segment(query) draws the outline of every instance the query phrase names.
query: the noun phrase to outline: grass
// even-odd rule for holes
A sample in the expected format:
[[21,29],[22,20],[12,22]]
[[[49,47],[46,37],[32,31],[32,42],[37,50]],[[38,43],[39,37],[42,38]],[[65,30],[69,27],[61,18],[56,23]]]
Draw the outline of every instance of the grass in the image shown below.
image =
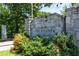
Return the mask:
[[1,38],[0,41],[1,43]]
[[2,51],[0,52],[0,56],[17,56],[17,55],[12,53],[8,50],[4,51]]

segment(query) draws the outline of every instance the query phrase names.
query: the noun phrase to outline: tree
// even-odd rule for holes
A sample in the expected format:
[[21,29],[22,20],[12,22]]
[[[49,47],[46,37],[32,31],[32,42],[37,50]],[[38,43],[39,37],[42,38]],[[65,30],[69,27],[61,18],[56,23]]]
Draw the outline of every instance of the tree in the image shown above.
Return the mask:
[[[7,26],[8,33],[7,33],[9,37],[13,36],[15,33],[19,33],[24,31],[25,18],[31,17],[31,12],[33,11],[33,17],[42,16],[42,12],[39,11],[41,8],[49,6],[47,7],[49,7],[53,4],[51,3],[33,3],[33,10],[30,9],[32,8],[32,7],[30,3],[25,3],[27,4],[23,3],[24,4],[20,3],[16,4],[18,3],[7,3],[9,4],[5,3],[1,5],[5,7],[4,8],[3,10],[7,10],[7,12],[3,13],[5,12],[2,12],[0,17],[1,21],[0,25],[1,24],[4,24],[4,22]],[[47,14],[45,13],[43,12],[43,14]],[[59,5],[57,4],[56,4],[57,6]],[[2,9],[3,8],[0,9],[1,11]],[[3,15],[4,13],[4,17]],[[6,15],[7,15],[7,16],[6,17]],[[3,17],[3,18],[2,19],[2,17]]]
[[[10,36],[10,37],[13,36],[15,33],[19,33],[24,31],[25,18],[27,18],[31,16],[31,12],[32,10],[31,10],[31,4],[30,3],[27,3],[27,4],[20,4],[19,2],[17,5],[16,3],[12,3],[12,4],[9,3],[8,4],[5,3],[5,4],[2,4],[2,6],[4,6],[5,8],[7,8],[8,11],[8,13],[5,12],[6,13],[2,12],[5,15],[7,14],[9,16],[4,16],[3,18],[0,18],[1,19],[1,22],[2,24],[6,23],[7,26],[8,33],[7,32],[8,36]],[[41,4],[40,3],[35,3],[33,4],[33,15],[34,15],[34,17],[37,17],[39,11],[42,7],[50,6],[51,4],[44,4],[44,3],[41,3]],[[4,18],[4,23],[2,22],[3,21],[3,18]],[[1,17],[3,16],[2,14]],[[2,8],[0,10],[2,10]],[[9,15],[8,14],[9,13]],[[5,10],[5,9],[4,9]],[[5,17],[5,18],[4,17]]]
[[9,11],[5,5],[1,4],[0,5],[0,39],[1,37],[1,25],[4,25],[2,24],[6,25],[7,23],[8,16],[10,15]]
[[[15,17],[13,18],[15,21],[15,29],[16,31],[14,32],[19,33],[19,27],[20,25],[17,25],[20,23],[21,25],[20,20],[21,21],[25,18],[23,17],[28,17],[31,16],[31,4],[27,4],[29,3],[25,4],[7,4],[7,5],[10,10],[12,17]],[[34,17],[36,17],[38,12],[40,9],[41,7],[42,9],[42,4],[38,4],[40,3],[36,4],[33,4],[33,13]],[[46,5],[46,4],[45,3],[45,5]],[[28,15],[29,15],[30,16],[28,16]],[[21,18],[22,18],[22,19],[21,20]]]

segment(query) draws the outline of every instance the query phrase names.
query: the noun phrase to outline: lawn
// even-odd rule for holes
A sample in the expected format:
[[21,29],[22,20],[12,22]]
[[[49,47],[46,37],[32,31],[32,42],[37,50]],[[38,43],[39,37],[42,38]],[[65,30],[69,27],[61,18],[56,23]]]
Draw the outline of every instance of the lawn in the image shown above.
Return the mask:
[[17,56],[17,55],[12,53],[8,50],[4,51],[2,51],[0,52],[0,56]]

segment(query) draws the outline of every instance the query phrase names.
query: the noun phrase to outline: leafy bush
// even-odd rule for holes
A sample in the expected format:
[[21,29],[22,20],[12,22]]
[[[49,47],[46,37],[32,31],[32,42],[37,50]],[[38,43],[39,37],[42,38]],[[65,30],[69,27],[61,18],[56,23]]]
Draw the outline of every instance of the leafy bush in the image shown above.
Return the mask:
[[35,37],[31,40],[25,40],[25,39],[20,42],[19,48],[17,48],[17,53],[21,53],[21,54],[26,56],[31,55],[42,55],[40,54],[44,55],[43,51],[44,52],[43,48],[44,49],[46,48],[42,46],[44,45],[41,43],[42,39],[37,36]]
[[67,44],[67,46],[70,50],[69,49],[70,55],[75,56],[79,55],[79,48],[76,46],[75,41],[73,38],[73,36],[71,36],[68,41]]
[[57,55],[68,56],[66,55],[70,56],[68,55],[73,56],[71,55],[75,56],[79,55],[79,50],[77,46],[75,44],[73,38],[68,36],[64,34],[59,33],[61,34],[57,33],[59,34],[54,35],[48,43],[46,44],[43,38],[39,36],[36,36],[32,38],[29,40],[28,40],[25,38],[24,38],[21,40],[20,41],[18,46],[16,50],[17,53],[25,56],[59,56]]
[[15,34],[13,41],[14,48],[15,50],[18,46],[21,40],[24,39],[28,40],[28,38],[21,34]]
[[48,46],[44,45],[44,42],[42,38],[37,36],[34,36],[36,37],[32,37],[34,38],[30,40],[24,40],[26,39],[22,40],[21,41],[17,49],[17,53],[21,53],[19,54],[27,56],[33,56],[31,55],[36,56],[46,56],[50,55],[48,56],[53,55],[59,55],[59,52],[57,46],[56,46],[52,43],[51,43],[47,45]]
[[58,33],[59,34],[54,35],[52,39],[53,41],[53,43],[62,48],[66,47],[66,43],[68,42],[68,37],[66,35]]
[[52,43],[49,43],[47,47],[47,51],[46,51],[49,57],[50,56],[56,56],[60,55],[59,47]]
[[79,50],[77,46],[75,45],[74,40],[72,35],[71,37],[73,38],[71,38],[68,36],[64,34],[60,33],[59,35],[59,33],[52,38],[52,42],[59,47],[60,51],[60,55],[65,55],[63,56],[68,55],[79,55]]

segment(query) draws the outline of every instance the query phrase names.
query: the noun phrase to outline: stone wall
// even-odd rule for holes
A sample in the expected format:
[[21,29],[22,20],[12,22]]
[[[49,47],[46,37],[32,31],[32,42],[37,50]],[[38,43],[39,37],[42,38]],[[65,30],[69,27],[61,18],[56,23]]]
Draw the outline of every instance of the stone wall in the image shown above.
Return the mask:
[[[25,22],[26,22],[25,28],[27,29],[25,29],[31,37],[36,35],[40,35],[44,37],[52,36],[54,34],[58,32],[62,32],[63,30],[63,26],[64,22],[63,21],[63,17],[60,15],[56,13],[55,13],[51,15],[48,15],[45,19],[45,17],[34,18],[34,20],[28,19],[27,18]],[[66,17],[67,15],[66,20],[66,30],[69,35],[74,35],[75,39],[77,45],[79,46],[79,7],[75,8],[69,8],[67,9],[67,13]]]
[[[35,19],[31,21],[30,24],[30,30],[28,32],[30,31],[30,36],[40,35],[44,37],[48,37],[53,35],[54,34],[58,32],[62,32],[63,30],[63,17],[60,15],[56,13],[55,13],[51,15],[49,15],[45,18],[46,17],[33,18]],[[29,22],[27,24],[27,30],[29,27],[28,26]]]
[[75,8],[71,8],[67,9],[67,11],[66,24],[67,24],[66,27],[67,32],[74,35],[76,43],[77,43],[77,44],[79,48],[79,7]]

